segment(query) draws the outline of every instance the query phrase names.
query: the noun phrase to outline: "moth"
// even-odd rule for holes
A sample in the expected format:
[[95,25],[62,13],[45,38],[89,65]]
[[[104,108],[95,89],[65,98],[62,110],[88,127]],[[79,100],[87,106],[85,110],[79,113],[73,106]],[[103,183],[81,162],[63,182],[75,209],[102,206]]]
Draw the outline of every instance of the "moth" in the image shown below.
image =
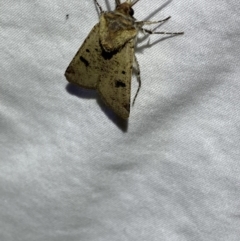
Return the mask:
[[107,106],[108,106],[119,116],[124,119],[128,118],[130,113],[131,91],[131,80],[133,67],[136,69],[139,86],[133,101],[133,104],[141,85],[140,72],[138,63],[135,56],[134,50],[138,32],[141,31],[148,34],[167,34],[176,35],[183,34],[183,32],[172,33],[164,32],[156,32],[143,28],[144,25],[162,23],[168,20],[170,17],[164,19],[159,21],[138,21],[133,17],[134,13],[133,6],[140,0],[127,0],[121,4],[120,0],[115,0],[116,7],[114,11],[105,12],[96,0],[94,0],[100,12],[100,21],[93,28],[72,60],[66,70],[65,75],[66,79],[70,82],[78,85],[84,88],[96,89]]

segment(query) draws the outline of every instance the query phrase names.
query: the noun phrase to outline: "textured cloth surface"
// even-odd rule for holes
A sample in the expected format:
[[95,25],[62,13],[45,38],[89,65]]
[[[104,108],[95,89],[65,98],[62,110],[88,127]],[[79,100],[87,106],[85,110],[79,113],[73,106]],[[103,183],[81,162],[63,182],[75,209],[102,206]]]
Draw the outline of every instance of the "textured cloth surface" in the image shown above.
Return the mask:
[[[98,13],[93,0],[17,1],[10,0],[1,2],[0,28],[1,50],[1,80],[0,129],[1,133],[0,154],[0,241],[67,241],[102,241],[145,240],[168,241],[238,241],[240,236],[240,87],[239,76],[240,42],[239,38],[240,8],[239,1],[207,0],[192,1],[188,0],[174,1],[143,0],[134,5],[135,18],[139,20],[159,20],[171,15],[171,19],[160,27],[159,31],[185,31],[185,35],[168,38],[162,35],[140,36],[136,51],[141,70],[142,87],[127,123],[123,123],[104,105],[95,91],[87,90],[68,84],[64,76],[65,69],[92,28],[98,21]],[[98,0],[104,10],[114,9],[114,1]],[[137,82],[134,76],[132,82],[132,97],[137,92]],[[145,27],[154,29],[153,25]]]

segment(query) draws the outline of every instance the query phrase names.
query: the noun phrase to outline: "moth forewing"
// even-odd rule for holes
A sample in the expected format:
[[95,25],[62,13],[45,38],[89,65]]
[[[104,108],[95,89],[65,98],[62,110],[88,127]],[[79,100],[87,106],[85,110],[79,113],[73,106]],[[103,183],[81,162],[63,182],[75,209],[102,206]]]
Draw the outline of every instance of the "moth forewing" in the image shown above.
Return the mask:
[[134,41],[132,40],[125,44],[123,48],[115,54],[112,55],[109,59],[105,59],[105,66],[103,66],[103,70],[101,73],[97,88],[102,98],[108,106],[112,108],[115,113],[124,119],[128,119],[130,111],[131,93],[131,84],[132,70],[134,51]]
[[66,78],[69,82],[77,84],[85,88],[89,88],[96,89],[101,69],[102,55],[101,57],[102,50],[99,44],[99,23],[93,27],[93,28],[76,54],[70,63],[66,70],[65,75]]

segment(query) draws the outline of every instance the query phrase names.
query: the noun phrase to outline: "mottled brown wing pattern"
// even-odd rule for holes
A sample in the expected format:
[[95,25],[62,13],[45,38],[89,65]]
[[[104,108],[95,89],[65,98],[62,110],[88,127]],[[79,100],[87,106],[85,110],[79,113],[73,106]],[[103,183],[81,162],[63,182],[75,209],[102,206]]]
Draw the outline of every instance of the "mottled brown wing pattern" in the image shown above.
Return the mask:
[[102,98],[107,105],[110,106],[115,113],[125,119],[129,118],[130,108],[130,99],[132,70],[134,49],[134,40],[130,40],[129,42],[125,44],[121,50],[114,53],[109,53],[103,52],[102,55],[104,59],[101,72],[100,77],[97,88]]
[[77,84],[85,88],[89,88],[96,89],[101,67],[100,67],[102,60],[101,52],[102,52],[99,42],[99,24],[95,25],[74,57],[67,68],[65,74],[66,78],[69,82]]

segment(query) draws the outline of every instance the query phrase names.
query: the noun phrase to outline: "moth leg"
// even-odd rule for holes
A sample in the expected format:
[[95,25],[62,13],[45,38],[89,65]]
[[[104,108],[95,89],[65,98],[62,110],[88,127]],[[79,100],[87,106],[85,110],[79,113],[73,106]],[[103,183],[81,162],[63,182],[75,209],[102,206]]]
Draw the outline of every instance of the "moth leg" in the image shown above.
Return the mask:
[[156,21],[137,21],[136,23],[139,28],[140,28],[144,25],[148,25],[152,24],[163,23],[170,19],[172,17],[170,16],[162,20]]
[[134,59],[133,64],[135,69],[137,73],[135,74],[137,75],[138,87],[137,91],[134,97],[132,106],[134,105],[135,101],[141,87],[141,83],[140,70],[139,64],[137,60],[135,53],[134,55]]
[[157,32],[150,30],[142,28],[141,29],[142,31],[147,33],[150,34],[160,34],[175,35],[181,35],[185,33],[183,32]]
[[102,15],[103,11],[102,8],[98,2],[96,1],[98,0],[94,0],[95,2],[95,3],[99,9],[99,10]]
[[140,30],[146,33],[151,34],[163,34],[176,35],[180,35],[185,33],[183,32],[157,32],[143,28],[141,27],[144,25],[148,25],[152,24],[163,23],[170,19],[172,17],[170,16],[162,20],[156,21],[142,21],[136,22],[137,25]]

